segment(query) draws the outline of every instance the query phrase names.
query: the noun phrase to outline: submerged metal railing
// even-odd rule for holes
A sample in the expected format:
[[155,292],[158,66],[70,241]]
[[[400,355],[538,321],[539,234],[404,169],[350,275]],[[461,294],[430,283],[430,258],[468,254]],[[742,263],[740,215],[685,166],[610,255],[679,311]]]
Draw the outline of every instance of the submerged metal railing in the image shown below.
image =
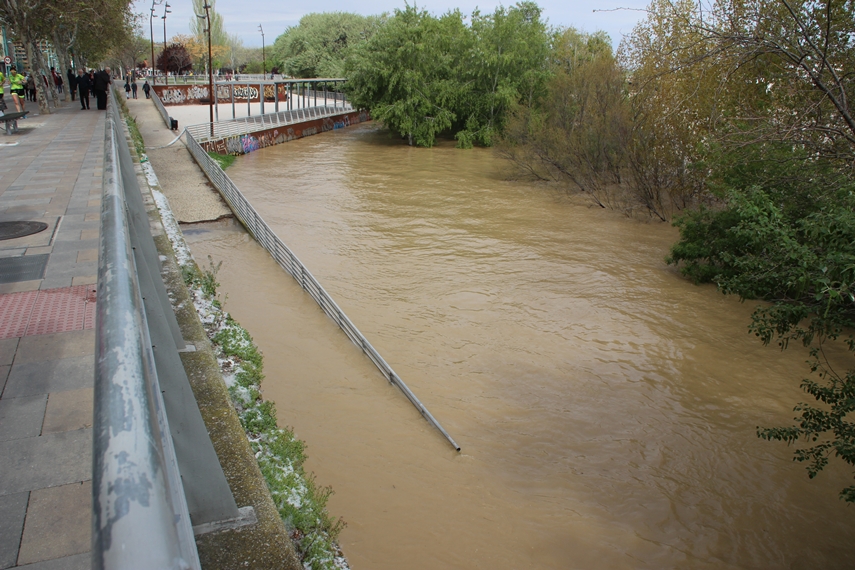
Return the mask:
[[297,257],[271,229],[222,169],[208,155],[188,130],[185,144],[197,162],[217,189],[228,203],[235,215],[254,237],[290,275],[294,277],[301,286],[319,305],[324,311],[369,358],[389,381],[400,389],[427,421],[440,431],[456,450],[460,452],[460,447],[350,320],[315,278]]
[[144,568],[200,568],[189,512],[162,398],[146,313],[143,302],[132,242],[128,208],[121,145],[127,146],[115,98],[111,92],[106,131],[97,297],[93,480],[93,567],[97,569]]
[[199,142],[204,142],[228,138],[279,127],[285,127],[289,125],[306,121],[331,117],[352,111],[349,102],[346,107],[341,106],[335,107],[320,107],[300,108],[293,110],[247,117],[225,120],[212,123],[203,123],[187,126],[187,131]]

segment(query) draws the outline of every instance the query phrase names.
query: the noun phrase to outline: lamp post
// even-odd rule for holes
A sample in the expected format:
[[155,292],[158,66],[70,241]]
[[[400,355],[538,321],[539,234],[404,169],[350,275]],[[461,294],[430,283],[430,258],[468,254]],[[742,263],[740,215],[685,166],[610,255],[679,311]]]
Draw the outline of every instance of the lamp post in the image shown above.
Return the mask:
[[262,37],[262,44],[263,66],[263,80],[266,76],[266,62],[265,51],[264,34],[263,29],[261,24],[259,24],[259,28],[258,28],[261,33]]
[[214,132],[214,121],[213,104],[214,100],[213,81],[212,55],[211,36],[211,29],[210,10],[211,6],[206,2],[203,7],[205,10],[205,16],[197,15],[198,18],[206,20],[208,47],[208,61],[209,85],[209,114],[211,129],[211,135],[213,138]]
[[151,55],[151,63],[152,83],[156,84],[154,52],[153,35],[153,18],[155,10],[155,6],[158,4],[157,0],[152,0],[152,6],[150,10],[150,33]]
[[[166,42],[167,41],[166,30],[166,22],[167,14],[171,13],[170,6],[166,1],[165,6],[164,15],[162,16],[163,22],[163,28],[164,38],[163,42],[164,46],[164,58],[167,47]],[[164,60],[165,67],[164,71],[165,79],[165,84],[168,85],[168,68],[166,68],[166,61]]]

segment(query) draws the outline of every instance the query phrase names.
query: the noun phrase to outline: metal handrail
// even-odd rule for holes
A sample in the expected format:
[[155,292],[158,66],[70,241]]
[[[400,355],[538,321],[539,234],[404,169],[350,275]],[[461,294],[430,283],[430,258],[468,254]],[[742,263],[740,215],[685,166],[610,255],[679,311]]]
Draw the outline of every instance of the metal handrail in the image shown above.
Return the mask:
[[93,458],[93,519],[92,560],[94,569],[153,568],[199,569],[200,565],[157,375],[147,321],[140,292],[129,227],[120,145],[126,145],[114,95],[110,90],[110,102],[106,120],[105,149],[97,294],[95,396]]
[[355,345],[359,346],[386,378],[390,382],[398,387],[428,422],[438,429],[458,452],[461,448],[426,408],[340,308],[305,266],[267,224],[217,163],[210,157],[196,140],[188,127],[186,141],[186,145],[196,161],[227,202],[235,215],[254,237],[272,256],[300,285],[313,298],[329,317],[333,319]]
[[150,94],[154,102],[155,106],[159,112],[167,127],[171,129],[172,127],[170,117],[161,100],[154,89],[151,89]]
[[325,118],[353,111],[352,106],[347,102],[347,106],[299,108],[294,110],[219,121],[214,123],[208,122],[187,126],[186,130],[199,142],[205,142],[238,136],[269,129],[281,127],[314,119]]

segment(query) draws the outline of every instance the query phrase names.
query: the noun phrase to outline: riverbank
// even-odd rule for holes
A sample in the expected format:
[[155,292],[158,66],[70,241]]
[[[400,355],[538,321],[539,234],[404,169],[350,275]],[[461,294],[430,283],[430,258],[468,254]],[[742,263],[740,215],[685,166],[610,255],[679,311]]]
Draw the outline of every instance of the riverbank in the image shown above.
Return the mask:
[[[249,475],[256,473],[264,490],[254,484],[253,491],[267,497],[253,497],[267,517],[268,526],[271,507],[280,527],[285,523],[289,542],[293,541],[300,558],[299,564],[292,552],[280,552],[281,559],[269,557],[278,550],[243,538],[243,544],[227,544],[225,549],[220,539],[215,557],[221,560],[234,560],[234,553],[257,549],[266,562],[252,565],[259,568],[291,568],[295,563],[314,570],[348,569],[347,561],[334,540],[344,523],[332,519],[324,508],[331,489],[318,487],[303,470],[305,444],[295,438],[290,431],[278,428],[271,403],[261,399],[262,364],[261,355],[246,332],[223,310],[216,291],[216,269],[212,267],[200,269],[183,239],[178,221],[165,194],[161,192],[158,173],[167,157],[167,173],[179,171],[183,180],[192,182],[200,171],[181,142],[183,151],[156,157],[142,156],[142,167],[162,221],[169,244],[160,244],[162,254],[175,252],[175,264],[168,279],[182,327],[187,326],[192,330],[184,337],[196,339],[197,350],[181,355],[198,374],[188,374],[196,392],[197,385],[205,397],[213,395],[218,405],[230,400],[231,410],[209,410],[210,401],[206,399],[198,401],[208,424],[220,425],[225,417],[236,412],[254,455]],[[205,195],[206,187],[196,183],[191,190],[196,200],[183,202],[183,215],[189,219],[204,218],[217,212],[216,204],[224,202]],[[224,468],[228,477],[230,468],[248,469],[241,456],[247,440],[241,446],[234,438],[235,430],[234,425],[218,435],[232,445],[225,450]],[[141,131],[152,132],[151,120],[160,116],[140,112],[135,119]],[[210,346],[214,361],[199,348],[199,344]],[[198,386],[199,373],[211,377],[204,386]],[[213,441],[219,429],[209,426]]]

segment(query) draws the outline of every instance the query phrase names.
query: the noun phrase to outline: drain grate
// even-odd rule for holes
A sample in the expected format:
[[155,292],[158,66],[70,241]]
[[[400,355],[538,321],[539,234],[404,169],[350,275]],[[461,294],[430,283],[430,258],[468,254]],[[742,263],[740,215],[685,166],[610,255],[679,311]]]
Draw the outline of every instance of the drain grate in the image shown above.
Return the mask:
[[41,254],[37,255],[0,258],[0,284],[42,279],[44,275],[45,268],[50,254]]
[[0,222],[0,240],[5,240],[23,237],[44,231],[49,225],[43,222],[27,221],[7,221],[5,222]]

